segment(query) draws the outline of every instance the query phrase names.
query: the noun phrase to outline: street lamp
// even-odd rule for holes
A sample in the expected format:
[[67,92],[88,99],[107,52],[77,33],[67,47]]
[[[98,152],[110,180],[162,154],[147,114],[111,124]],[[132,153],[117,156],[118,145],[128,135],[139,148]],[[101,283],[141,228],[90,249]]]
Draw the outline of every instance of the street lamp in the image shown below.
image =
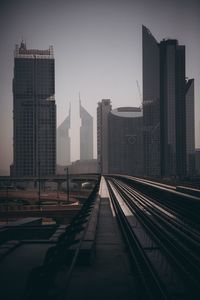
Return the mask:
[[59,184],[57,180],[57,198],[59,198]]
[[6,195],[7,209],[7,215],[6,222],[8,225],[8,185],[7,183],[6,190]]
[[70,200],[69,185],[69,172],[68,167],[65,168],[66,172],[66,186],[67,198],[67,202],[69,205]]
[[40,178],[40,158],[38,161],[38,198],[39,210],[41,207],[41,199],[40,195],[41,193]]

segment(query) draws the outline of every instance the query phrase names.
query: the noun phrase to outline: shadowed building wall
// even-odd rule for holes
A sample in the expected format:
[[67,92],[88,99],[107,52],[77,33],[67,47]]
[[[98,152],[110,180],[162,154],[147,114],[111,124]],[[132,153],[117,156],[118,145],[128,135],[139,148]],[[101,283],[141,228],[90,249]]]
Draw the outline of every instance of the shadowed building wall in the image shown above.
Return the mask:
[[110,99],[103,99],[102,101],[98,103],[97,112],[97,154],[98,172],[104,174],[108,173],[108,116],[112,108]]
[[195,171],[195,125],[194,106],[194,79],[189,79],[186,83],[186,145],[187,165],[187,175],[189,176],[194,175]]
[[[158,43],[149,30],[144,26],[142,27],[143,45],[143,126],[144,150],[144,174],[148,176],[177,177],[182,178],[186,176],[188,172],[189,162],[186,153],[191,148],[194,141],[194,127],[189,120],[193,114],[191,111],[193,106],[192,101],[194,102],[192,91],[192,83],[188,82],[186,85],[185,74],[185,46],[179,45],[177,40],[171,39],[164,40]],[[189,131],[191,135],[189,139]]]
[[179,46],[177,40],[163,40],[160,44],[160,68],[161,112],[161,168],[162,176],[167,177],[175,176],[182,177],[186,176],[186,119],[185,96],[185,46]]
[[143,143],[142,128],[143,122],[142,118],[143,114],[141,108],[131,107],[121,107],[111,111],[108,116],[108,131],[109,129],[108,138],[108,165],[109,173],[127,174],[139,176],[143,175]]
[[143,62],[143,132],[144,154],[144,174],[147,176],[160,176],[160,114],[160,73],[159,48],[158,44],[156,40],[149,30],[149,29],[142,25],[142,40]]

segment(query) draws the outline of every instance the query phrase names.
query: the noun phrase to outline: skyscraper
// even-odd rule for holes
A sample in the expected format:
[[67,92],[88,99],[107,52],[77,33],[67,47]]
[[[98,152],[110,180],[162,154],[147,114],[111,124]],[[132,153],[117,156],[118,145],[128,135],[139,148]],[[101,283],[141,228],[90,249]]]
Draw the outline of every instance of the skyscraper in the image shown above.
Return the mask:
[[97,112],[97,153],[98,171],[103,174],[113,173],[134,175],[139,176],[143,175],[143,138],[142,134],[143,124],[143,113],[141,108],[133,107],[121,107],[112,110],[111,101],[108,99],[104,99],[98,103]]
[[81,120],[80,135],[80,160],[88,160],[93,159],[93,118],[86,110],[81,104],[81,101],[79,96],[80,115]]
[[62,166],[66,166],[70,164],[71,163],[70,154],[71,138],[70,140],[69,134],[71,114],[71,108],[70,106],[68,115],[66,118],[57,129],[57,164]]
[[163,40],[160,44],[160,86],[161,126],[161,172],[163,176],[168,177],[175,176],[182,177],[186,175],[186,119],[185,96],[185,46],[178,45],[178,41],[169,39],[170,40]]
[[103,174],[109,173],[108,172],[108,115],[112,108],[110,99],[103,99],[102,101],[98,103],[97,112],[97,155],[98,171]]
[[148,28],[142,25],[142,40],[143,62],[143,132],[144,154],[144,174],[147,176],[160,176],[160,65],[159,46],[156,40],[151,33]]
[[120,107],[109,112],[108,117],[108,173],[128,174],[138,176],[143,176],[143,140],[142,136],[143,114],[142,109],[137,107]]
[[147,28],[143,25],[142,29],[143,35],[143,113],[144,117],[143,126],[144,148],[144,172],[146,176],[178,177],[181,178],[186,175],[187,167],[186,150],[186,144],[191,142],[187,132],[193,130],[192,136],[194,134],[194,130],[189,120],[189,113],[192,107],[192,83],[188,82],[186,86],[185,75],[185,46],[179,45],[177,40],[170,39],[164,40],[159,43],[156,40]]
[[186,81],[186,149],[187,169],[187,176],[189,176],[194,175],[195,169],[195,131],[194,118],[195,120],[194,111],[194,79],[190,79]]
[[27,49],[25,43],[21,42],[20,48],[17,44],[15,48],[14,63],[13,96],[13,111],[14,139],[13,143],[14,151],[14,158],[12,170],[12,175],[17,176],[27,176],[50,175],[55,174],[56,162],[56,119],[55,90],[55,71],[53,51],[53,47],[51,45],[48,50],[43,50]]

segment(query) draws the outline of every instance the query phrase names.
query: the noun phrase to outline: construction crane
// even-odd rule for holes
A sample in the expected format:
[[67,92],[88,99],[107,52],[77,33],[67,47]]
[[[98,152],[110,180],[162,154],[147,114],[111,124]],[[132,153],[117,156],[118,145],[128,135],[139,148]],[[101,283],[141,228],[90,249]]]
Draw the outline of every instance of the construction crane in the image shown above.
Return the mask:
[[136,80],[137,87],[139,96],[140,104],[141,102],[140,106],[142,110],[143,105],[143,101],[140,87],[138,80]]

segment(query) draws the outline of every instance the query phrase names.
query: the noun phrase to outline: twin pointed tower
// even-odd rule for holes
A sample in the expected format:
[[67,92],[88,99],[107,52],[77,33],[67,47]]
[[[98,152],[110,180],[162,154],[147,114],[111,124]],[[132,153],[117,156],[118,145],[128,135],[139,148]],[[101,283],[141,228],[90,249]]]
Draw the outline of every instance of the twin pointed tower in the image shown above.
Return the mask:
[[[79,107],[81,123],[80,132],[80,159],[81,161],[85,160],[89,160],[93,159],[93,118],[82,105],[81,103],[80,94],[79,95]],[[71,163],[71,153],[70,149],[71,147],[71,140],[69,135],[69,131],[71,124],[71,106],[70,106],[68,115],[58,128],[57,131],[57,164],[63,166],[70,165]]]
[[79,95],[79,101],[80,117],[81,121],[80,134],[80,160],[89,160],[93,159],[93,118],[82,105],[81,103],[80,94]]

